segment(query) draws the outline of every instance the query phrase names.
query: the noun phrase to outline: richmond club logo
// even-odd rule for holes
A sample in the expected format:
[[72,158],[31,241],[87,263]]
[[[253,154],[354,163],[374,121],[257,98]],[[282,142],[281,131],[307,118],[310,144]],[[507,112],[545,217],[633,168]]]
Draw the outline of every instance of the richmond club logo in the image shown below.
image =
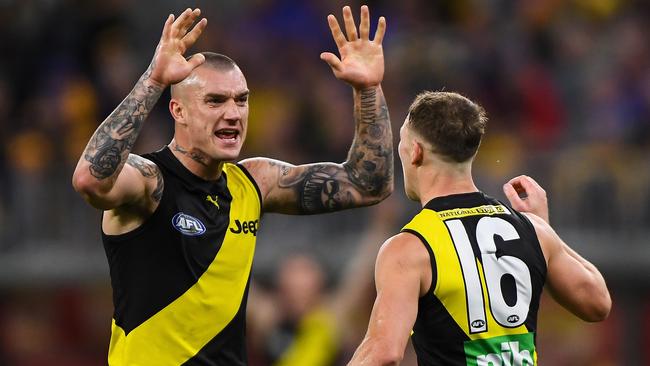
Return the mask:
[[191,236],[195,236],[202,235],[206,230],[205,225],[198,219],[189,215],[179,212],[172,219],[172,224],[176,230],[180,232],[185,235]]

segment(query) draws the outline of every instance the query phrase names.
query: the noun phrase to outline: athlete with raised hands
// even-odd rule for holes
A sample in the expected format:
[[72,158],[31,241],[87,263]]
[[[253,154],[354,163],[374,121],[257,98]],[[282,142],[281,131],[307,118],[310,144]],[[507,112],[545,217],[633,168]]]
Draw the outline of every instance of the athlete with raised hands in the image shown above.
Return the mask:
[[[321,56],[331,67],[335,76],[353,87],[355,135],[347,160],[342,163],[318,163],[298,166],[266,158],[251,158],[234,165],[246,137],[249,108],[249,90],[243,73],[233,60],[221,54],[202,52],[187,58],[183,55],[197,40],[208,23],[197,9],[188,9],[176,18],[172,15],[167,18],[151,64],[128,95],[97,129],[85,148],[73,176],[73,186],[89,204],[103,211],[102,238],[109,263],[115,307],[109,353],[109,365],[246,365],[245,339],[245,311],[250,272],[261,212],[315,214],[375,204],[387,197],[393,189],[393,151],[390,121],[380,83],[384,73],[382,41],[386,26],[385,18],[380,18],[374,38],[369,39],[370,17],[368,8],[363,6],[358,32],[349,6],[342,9],[346,38],[332,14],[327,19],[340,56],[325,52]],[[147,117],[166,87],[171,87],[169,110],[175,125],[174,138],[159,151],[140,156],[130,153]]]

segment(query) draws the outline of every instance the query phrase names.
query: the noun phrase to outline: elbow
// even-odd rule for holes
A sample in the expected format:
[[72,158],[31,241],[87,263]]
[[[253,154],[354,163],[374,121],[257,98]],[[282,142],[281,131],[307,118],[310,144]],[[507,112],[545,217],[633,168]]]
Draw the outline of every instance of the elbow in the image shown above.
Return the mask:
[[74,173],[72,177],[72,185],[75,191],[80,194],[83,195],[87,194],[92,191],[93,184],[92,183],[89,174],[81,172],[79,168],[77,168]]
[[589,322],[598,322],[603,321],[607,319],[610,313],[612,305],[612,301],[609,293],[606,289],[605,292],[599,296],[595,300],[592,304],[588,312],[583,319]]
[[375,350],[376,364],[383,366],[395,366],[400,364],[403,358],[404,352],[395,344],[391,344],[384,341],[380,341],[372,348]]
[[81,195],[84,200],[94,207],[100,209],[109,209],[103,202],[102,198],[106,196],[107,192],[111,189],[106,190],[106,185],[93,176],[88,171],[84,172],[82,168],[81,170],[78,166],[72,177],[72,185],[75,191]]
[[380,195],[380,199],[383,200],[389,197],[394,191],[394,180],[391,176],[386,183],[384,187],[384,189]]
[[384,337],[375,337],[366,335],[366,337],[355,353],[351,361],[347,366],[356,365],[394,366],[398,365],[402,362],[405,344],[400,346],[399,344]]
[[[348,161],[343,164],[343,168],[347,173],[354,185],[362,206],[369,206],[377,204],[389,197],[394,190],[394,178],[392,163],[386,168],[375,170],[371,173],[367,170],[360,167]],[[370,166],[374,168],[377,165],[371,164]]]
[[83,171],[83,169],[78,166],[72,177],[72,185],[75,191],[83,196],[92,196],[98,194],[100,191],[100,182],[87,171]]
[[400,365],[401,361],[402,361],[402,357],[391,357],[383,360],[381,364],[383,366],[396,366]]
[[403,358],[403,352],[385,350],[381,352],[378,358],[378,364],[382,366],[396,366],[400,364]]
[[394,185],[392,181],[392,179],[390,182],[385,185],[381,191],[373,195],[373,200],[374,198],[373,204],[375,204],[379,203],[389,197],[392,193],[394,189]]
[[583,320],[589,322],[597,322],[604,321],[609,316],[612,305],[612,301],[609,292],[604,285],[600,288],[590,287],[588,291],[582,292],[581,301],[575,308],[574,314]]
[[393,170],[394,172],[393,164],[390,164],[387,172],[380,184],[378,184],[379,188],[379,192],[378,197],[380,202],[381,201],[389,197],[393,193],[394,189],[394,175]]
[[394,181],[391,176],[375,186],[376,188],[370,191],[367,196],[367,201],[368,205],[374,205],[379,203],[389,197],[393,193],[394,189]]

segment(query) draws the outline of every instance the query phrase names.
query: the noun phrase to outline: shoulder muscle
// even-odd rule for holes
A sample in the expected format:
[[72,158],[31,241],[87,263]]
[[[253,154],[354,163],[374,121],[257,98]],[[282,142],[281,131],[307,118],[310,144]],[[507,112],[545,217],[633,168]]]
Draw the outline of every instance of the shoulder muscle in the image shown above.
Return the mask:
[[391,281],[395,279],[401,278],[413,281],[416,280],[420,285],[420,295],[427,291],[430,286],[431,278],[430,259],[429,254],[418,237],[410,233],[403,232],[388,239],[381,247],[377,258],[376,269],[376,273],[377,285],[379,286],[381,281]]

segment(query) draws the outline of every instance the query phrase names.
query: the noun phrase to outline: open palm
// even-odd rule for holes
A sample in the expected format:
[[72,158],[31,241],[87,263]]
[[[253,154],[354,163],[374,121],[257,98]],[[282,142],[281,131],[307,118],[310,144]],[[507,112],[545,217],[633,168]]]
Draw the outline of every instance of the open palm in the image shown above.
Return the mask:
[[382,43],[386,27],[385,17],[380,17],[374,39],[369,40],[370,18],[368,7],[364,5],[361,9],[361,19],[358,32],[349,6],[343,7],[343,17],[347,38],[342,31],[335,16],[330,14],[327,18],[330,29],[339,51],[340,59],[333,53],[327,52],[321,53],[321,58],[329,64],[337,78],[346,82],[358,89],[362,89],[377,85],[382,81],[384,72],[384,60]]
[[190,30],[192,26],[201,13],[199,9],[190,10],[188,7],[176,20],[172,14],[167,19],[165,23],[160,41],[158,45],[152,62],[150,78],[155,81],[165,86],[177,83],[186,78],[194,69],[202,64],[206,60],[202,54],[196,54],[188,60],[184,57],[184,53],[194,44],[207,24],[207,20],[203,18]]

